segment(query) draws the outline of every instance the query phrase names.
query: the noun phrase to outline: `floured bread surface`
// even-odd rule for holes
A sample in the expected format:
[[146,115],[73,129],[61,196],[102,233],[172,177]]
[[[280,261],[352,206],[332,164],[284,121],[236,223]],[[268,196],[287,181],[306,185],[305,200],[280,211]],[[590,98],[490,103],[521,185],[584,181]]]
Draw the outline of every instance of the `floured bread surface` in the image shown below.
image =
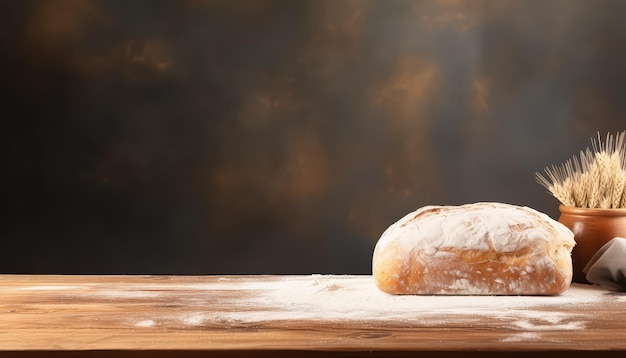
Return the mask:
[[575,244],[574,235],[568,228],[546,215],[531,208],[499,203],[476,203],[457,206],[425,206],[407,215],[392,225],[383,233],[376,246],[373,256],[373,276],[378,287],[385,292],[395,294],[465,294],[488,295],[548,295],[561,293],[569,287],[572,277],[572,267],[571,252]]

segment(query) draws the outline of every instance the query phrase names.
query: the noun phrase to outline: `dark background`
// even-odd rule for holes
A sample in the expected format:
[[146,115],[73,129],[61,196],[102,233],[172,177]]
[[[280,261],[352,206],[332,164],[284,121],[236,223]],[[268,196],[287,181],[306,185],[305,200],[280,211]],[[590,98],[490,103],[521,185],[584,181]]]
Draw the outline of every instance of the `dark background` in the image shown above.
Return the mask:
[[401,216],[423,205],[497,201],[529,206],[558,218],[558,203],[535,180],[535,172],[562,162],[589,145],[592,136],[626,130],[626,1],[321,1],[149,1],[81,0],[0,1],[0,67],[3,104],[0,108],[1,182],[0,273],[152,273],[156,274],[321,273],[369,273],[373,246],[384,229]]

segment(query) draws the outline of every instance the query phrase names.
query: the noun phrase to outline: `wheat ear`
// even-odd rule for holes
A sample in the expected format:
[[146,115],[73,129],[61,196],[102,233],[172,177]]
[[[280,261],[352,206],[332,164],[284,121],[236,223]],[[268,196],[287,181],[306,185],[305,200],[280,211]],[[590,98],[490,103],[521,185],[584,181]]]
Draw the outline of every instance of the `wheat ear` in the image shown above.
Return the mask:
[[547,177],[535,172],[537,182],[543,186],[564,205],[591,208],[626,208],[626,130],[614,136],[608,133],[604,142],[598,132],[597,139],[592,139],[592,150],[587,148],[579,153],[579,159],[575,156],[560,166],[554,166],[544,169]]

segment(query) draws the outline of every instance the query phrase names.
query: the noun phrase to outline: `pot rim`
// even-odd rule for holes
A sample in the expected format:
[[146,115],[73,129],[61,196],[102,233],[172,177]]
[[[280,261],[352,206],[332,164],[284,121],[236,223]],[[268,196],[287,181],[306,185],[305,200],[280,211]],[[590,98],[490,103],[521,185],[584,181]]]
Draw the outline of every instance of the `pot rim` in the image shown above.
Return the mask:
[[591,208],[586,208],[574,207],[566,206],[561,204],[559,207],[559,211],[563,214],[568,214],[590,216],[626,216],[626,208],[613,208],[609,209]]

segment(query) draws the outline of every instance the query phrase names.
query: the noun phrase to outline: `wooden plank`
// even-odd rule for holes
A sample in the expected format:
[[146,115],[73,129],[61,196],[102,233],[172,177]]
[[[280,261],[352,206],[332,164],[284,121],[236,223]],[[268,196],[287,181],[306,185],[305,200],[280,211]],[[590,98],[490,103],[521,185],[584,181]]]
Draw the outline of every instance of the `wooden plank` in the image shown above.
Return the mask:
[[549,297],[499,296],[393,296],[379,292],[369,276],[65,276],[0,275],[0,353],[75,352],[120,352],[141,354],[161,352],[268,353],[297,351],[306,352],[382,352],[398,354],[417,351],[436,353],[477,351],[499,352],[576,351],[626,351],[626,295],[587,285],[574,285],[562,295]]

